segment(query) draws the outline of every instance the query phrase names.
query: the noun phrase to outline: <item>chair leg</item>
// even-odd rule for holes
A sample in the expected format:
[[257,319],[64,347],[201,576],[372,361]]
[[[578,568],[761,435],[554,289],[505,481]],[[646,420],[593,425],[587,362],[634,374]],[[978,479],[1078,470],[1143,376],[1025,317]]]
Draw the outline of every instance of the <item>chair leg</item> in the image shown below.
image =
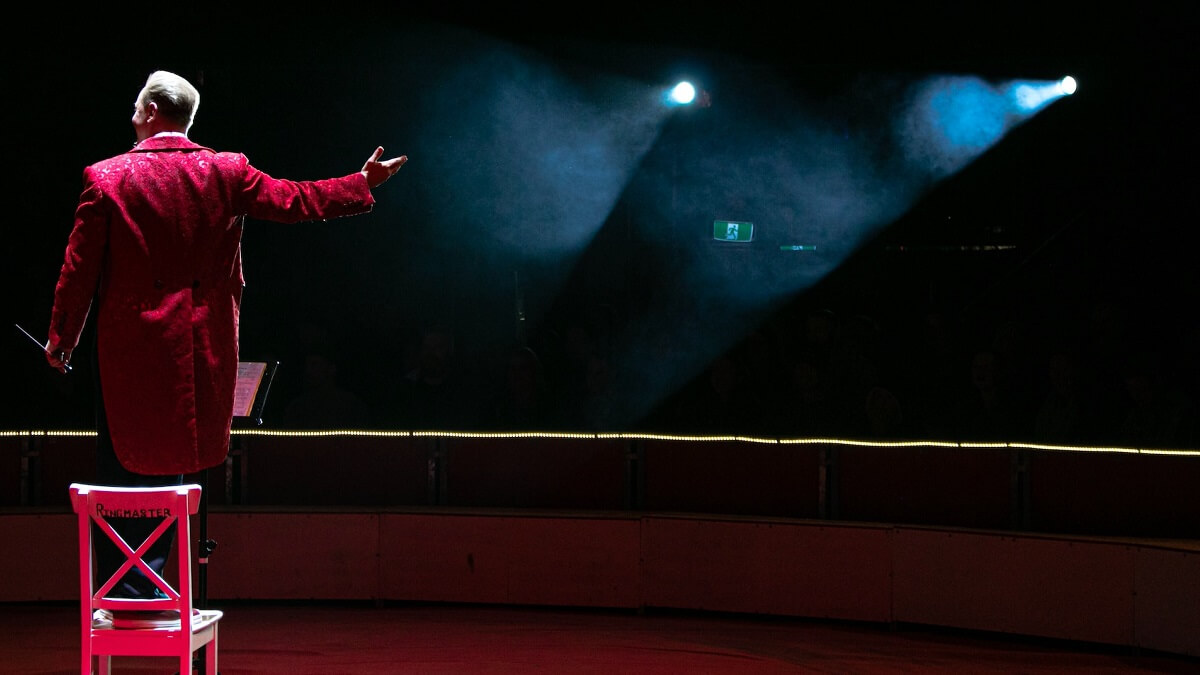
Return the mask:
[[99,675],[111,675],[111,655],[107,654],[101,654],[97,656],[99,668],[98,669]]
[[212,640],[205,648],[206,662],[205,675],[218,675],[218,626],[214,623],[212,631]]

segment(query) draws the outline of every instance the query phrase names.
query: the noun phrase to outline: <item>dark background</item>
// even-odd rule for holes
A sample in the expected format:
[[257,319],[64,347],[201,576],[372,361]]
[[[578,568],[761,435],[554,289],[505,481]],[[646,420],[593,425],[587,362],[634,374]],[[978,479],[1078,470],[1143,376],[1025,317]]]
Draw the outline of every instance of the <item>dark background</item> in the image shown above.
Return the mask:
[[[150,70],[165,68],[193,79],[203,96],[192,139],[216,149],[244,151],[256,166],[277,177],[314,179],[356,171],[375,145],[412,157],[396,178],[378,191],[375,211],[350,221],[292,226],[248,222],[244,240],[247,286],[242,322],[242,359],[282,362],[265,417],[274,426],[634,429],[709,432],[1030,438],[1048,441],[1191,445],[1197,369],[1196,271],[1193,263],[1195,15],[1189,3],[1137,3],[1108,9],[966,8],[948,2],[882,10],[869,5],[769,8],[748,2],[703,8],[657,3],[542,8],[518,4],[414,3],[383,10],[161,9],[144,13],[34,10],[29,21],[8,23],[2,52],[7,105],[4,318],[43,338],[83,167],[130,147],[132,102]],[[886,223],[850,242],[830,270],[750,308],[698,293],[660,305],[649,299],[698,258],[752,279],[761,264],[687,247],[704,238],[712,214],[695,194],[681,194],[666,218],[643,207],[672,163],[728,152],[730,165],[743,156],[721,122],[735,100],[772,125],[770,91],[841,125],[847,138],[879,121],[861,83],[907,81],[935,74],[966,74],[991,80],[1079,78],[1081,90],[1031,118],[963,169],[935,183]],[[497,118],[471,117],[452,144],[426,117],[430,100],[446,100],[445,64],[487,60],[489,45],[514,49],[573,76],[596,72],[667,83],[683,64],[709,77],[714,106],[669,120],[589,246],[561,259],[498,252],[479,242],[488,218],[463,222],[453,200],[475,199],[504,212],[506,195],[438,192],[449,157],[493,166],[508,159],[482,151],[472,158],[469,140]],[[0,428],[91,427],[90,363],[82,352],[70,378],[56,376],[14,327],[0,343]],[[336,364],[336,382],[358,399],[340,418],[291,417],[285,407],[303,393],[306,356],[317,352]],[[418,365],[423,328],[444,325],[455,337],[456,394],[406,387],[405,375]],[[544,388],[540,407],[520,410],[506,398],[510,349],[524,344],[539,357]],[[1069,425],[1039,424],[1055,355],[1072,357],[1077,382]],[[895,397],[903,419],[880,428],[863,417],[864,397],[878,387]],[[979,403],[978,354],[992,353],[1004,413]],[[593,409],[582,393],[586,365],[604,365],[616,383]],[[719,362],[739,384],[730,391],[710,383]],[[571,359],[583,327],[594,359]],[[823,382],[818,396],[801,387],[806,374]],[[821,341],[816,329],[827,322],[834,337]],[[522,166],[504,164],[502,172],[521,178]],[[662,354],[644,347],[655,341],[671,344]],[[762,75],[761,99],[748,94]]]

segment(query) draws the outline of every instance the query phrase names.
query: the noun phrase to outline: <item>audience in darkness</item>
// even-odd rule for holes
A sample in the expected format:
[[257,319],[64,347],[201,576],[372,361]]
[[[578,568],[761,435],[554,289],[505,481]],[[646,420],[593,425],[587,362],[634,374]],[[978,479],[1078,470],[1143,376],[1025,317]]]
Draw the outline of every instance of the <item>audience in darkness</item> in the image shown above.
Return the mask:
[[[745,337],[711,357],[692,378],[663,393],[658,405],[629,420],[626,393],[649,384],[635,380],[652,374],[622,361],[621,340],[632,327],[607,303],[580,303],[568,315],[509,346],[463,354],[457,331],[438,319],[413,317],[408,325],[423,326],[406,341],[395,374],[364,376],[365,367],[343,371],[343,364],[357,365],[344,345],[353,340],[311,320],[290,333],[296,337],[264,417],[266,426],[283,429],[346,428],[488,431],[646,432],[794,437],[831,437],[1030,442],[1067,445],[1098,444],[1143,447],[1192,447],[1200,438],[1195,422],[1200,392],[1200,322],[1184,322],[1171,332],[1151,322],[1152,315],[1115,296],[1101,294],[1049,323],[1024,317],[1008,306],[955,313],[933,305],[914,312],[876,313],[803,300],[747,329]],[[663,357],[675,362],[683,345],[663,344]],[[44,422],[69,424],[73,418],[65,415]],[[67,399],[70,390],[40,395]]]

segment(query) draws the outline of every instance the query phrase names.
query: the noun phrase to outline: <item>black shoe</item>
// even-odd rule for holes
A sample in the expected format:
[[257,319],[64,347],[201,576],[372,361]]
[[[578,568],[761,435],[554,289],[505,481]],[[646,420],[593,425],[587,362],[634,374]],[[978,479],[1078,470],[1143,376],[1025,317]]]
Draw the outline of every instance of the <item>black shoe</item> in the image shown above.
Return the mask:
[[111,628],[112,624],[113,616],[111,611],[104,609],[98,609],[94,611],[92,625],[93,628]]

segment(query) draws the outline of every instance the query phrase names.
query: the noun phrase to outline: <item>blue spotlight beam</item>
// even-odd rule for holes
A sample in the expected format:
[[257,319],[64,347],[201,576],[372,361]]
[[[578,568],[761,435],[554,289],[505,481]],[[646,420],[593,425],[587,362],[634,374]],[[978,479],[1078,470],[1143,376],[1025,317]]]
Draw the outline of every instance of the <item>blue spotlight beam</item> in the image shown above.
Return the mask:
[[917,89],[908,112],[900,119],[900,134],[911,162],[927,171],[933,178],[942,178],[956,172],[997,143],[1013,128],[1043,109],[1052,102],[1075,91],[1077,84],[1072,77],[1054,81],[1036,80],[1018,80],[995,86],[977,77],[955,76],[934,78],[924,83]]
[[1019,112],[1026,114],[1036,112],[1051,102],[1061,97],[1073,94],[1077,89],[1077,82],[1073,77],[1067,76],[1060,80],[1051,82],[1037,82],[1025,81],[1011,83],[1009,96]]

